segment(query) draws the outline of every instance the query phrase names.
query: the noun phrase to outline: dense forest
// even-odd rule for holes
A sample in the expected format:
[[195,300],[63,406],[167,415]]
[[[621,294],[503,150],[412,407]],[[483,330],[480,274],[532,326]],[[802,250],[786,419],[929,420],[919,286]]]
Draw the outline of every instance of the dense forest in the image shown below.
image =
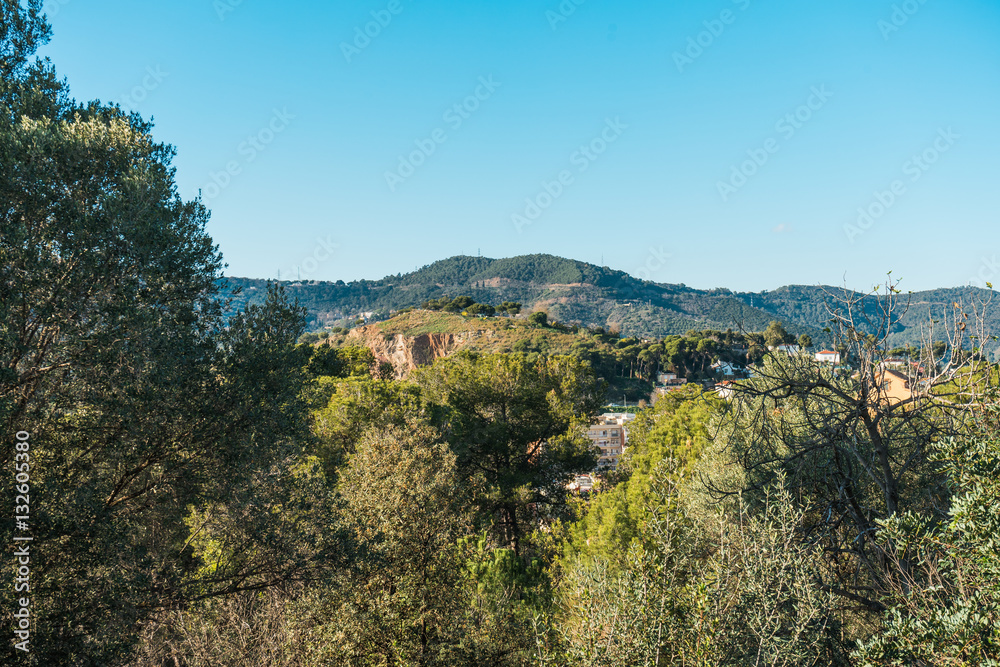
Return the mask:
[[[507,301],[520,302],[526,313],[545,309],[553,319],[569,324],[617,329],[627,336],[655,339],[701,329],[761,331],[775,318],[795,335],[808,334],[821,346],[832,345],[832,337],[826,333],[831,317],[829,305],[844,298],[859,299],[870,317],[879,306],[872,296],[826,286],[791,286],[758,293],[737,293],[727,289],[699,290],[684,285],[662,284],[639,280],[626,273],[550,255],[530,255],[504,259],[460,256],[442,260],[411,273],[346,283],[305,280],[283,282],[291,296],[307,309],[307,326],[311,331],[333,326],[353,326],[361,314],[368,313],[371,319],[382,320],[400,310],[433,300],[463,296],[495,306]],[[934,323],[948,316],[952,303],[987,299],[988,291],[975,288],[950,288],[905,294],[899,301],[900,312],[889,341],[893,346],[920,345],[928,335],[939,341],[943,332],[934,330]],[[222,282],[222,290],[233,299],[234,308],[263,301],[268,281],[231,277]],[[1000,308],[992,304],[981,315],[995,329],[1000,323]],[[989,346],[989,353],[994,359],[1000,346]]]
[[[399,334],[410,341],[422,334],[446,334],[462,340],[457,349],[490,353],[520,353],[532,362],[543,356],[568,355],[586,363],[606,386],[609,403],[623,400],[635,403],[650,400],[659,374],[671,372],[682,378],[711,385],[727,378],[713,366],[719,362],[726,362],[741,370],[749,363],[760,362],[769,346],[802,342],[806,353],[814,353],[814,343],[806,334],[796,339],[776,320],[762,333],[707,330],[694,330],[660,339],[642,339],[622,335],[619,330],[565,324],[549,320],[546,311],[537,311],[524,318],[514,318],[521,306],[514,302],[504,302],[497,307],[476,303],[471,297],[461,296],[454,299],[426,302],[421,309],[405,309],[388,320],[353,330],[337,327],[303,334],[298,341],[341,348],[363,346],[366,339],[382,340]],[[388,372],[394,375],[404,374],[406,370],[393,366]],[[388,359],[378,358],[379,363],[393,364]]]
[[[895,284],[829,303],[826,328],[848,363],[837,366],[769,349],[800,334],[764,320],[754,334],[707,328],[647,341],[602,329],[525,318],[524,332],[558,331],[571,349],[462,350],[399,377],[361,346],[302,341],[308,314],[283,285],[265,284],[252,302],[233,303],[221,287],[222,257],[204,229],[210,213],[200,201],[183,201],[173,180],[172,148],[154,141],[150,123],[115,106],[75,102],[50,63],[33,56],[50,35],[38,1],[0,0],[0,422],[4,446],[2,618],[9,635],[2,663],[37,666],[308,666],[997,665],[1000,656],[1000,377],[985,353],[997,344],[980,303],[956,297],[940,327],[940,345],[892,351],[903,295]],[[664,366],[694,372],[742,346],[753,376],[737,382],[726,400],[694,383],[637,413],[621,467],[600,477],[592,493],[573,493],[567,482],[595,468],[597,452],[583,433],[604,404],[609,373],[644,375]],[[892,390],[885,359],[906,352],[903,396]],[[459,294],[425,294],[412,304],[444,311]],[[480,300],[514,320],[521,299]],[[559,280],[605,280],[606,274],[562,269]]]

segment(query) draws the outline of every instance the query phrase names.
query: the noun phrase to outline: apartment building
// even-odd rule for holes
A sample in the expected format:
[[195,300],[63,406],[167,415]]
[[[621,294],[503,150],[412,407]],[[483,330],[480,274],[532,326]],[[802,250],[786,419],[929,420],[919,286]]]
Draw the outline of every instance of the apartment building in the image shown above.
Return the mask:
[[587,436],[600,450],[598,469],[605,468],[615,469],[626,445],[627,439],[625,424],[636,416],[628,413],[606,413],[599,418],[597,423],[588,427]]

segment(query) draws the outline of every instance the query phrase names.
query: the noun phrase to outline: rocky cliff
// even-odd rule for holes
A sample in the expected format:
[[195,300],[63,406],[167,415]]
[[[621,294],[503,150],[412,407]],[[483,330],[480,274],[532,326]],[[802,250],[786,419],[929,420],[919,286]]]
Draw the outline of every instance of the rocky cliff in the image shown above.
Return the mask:
[[388,362],[393,365],[397,378],[405,377],[411,371],[420,366],[431,364],[437,359],[445,357],[482,339],[493,338],[493,332],[488,330],[453,333],[426,333],[413,336],[385,333],[377,324],[352,329],[348,336],[348,344],[369,347],[378,362]]

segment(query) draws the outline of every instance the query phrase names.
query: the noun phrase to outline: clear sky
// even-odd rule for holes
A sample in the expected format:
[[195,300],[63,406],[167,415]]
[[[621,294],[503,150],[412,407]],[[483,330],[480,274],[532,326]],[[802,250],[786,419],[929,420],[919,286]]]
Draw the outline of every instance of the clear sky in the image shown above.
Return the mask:
[[155,137],[176,146],[177,184],[186,199],[201,194],[213,212],[209,228],[229,264],[229,276],[372,280],[458,254],[502,257],[541,252],[602,264],[654,281],[755,291],[790,284],[841,284],[868,289],[890,270],[913,290],[1000,279],[1000,3],[995,0],[841,0],[821,3],[784,0],[637,1],[583,0],[354,0],[343,2],[236,0],[47,0],[54,39],[45,49],[79,100],[119,101],[155,120]]

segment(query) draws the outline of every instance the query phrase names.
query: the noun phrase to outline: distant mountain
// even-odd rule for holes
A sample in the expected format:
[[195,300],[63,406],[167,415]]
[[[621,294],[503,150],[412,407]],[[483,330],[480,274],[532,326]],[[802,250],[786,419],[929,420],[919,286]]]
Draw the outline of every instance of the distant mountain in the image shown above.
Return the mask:
[[[780,319],[792,334],[809,333],[819,346],[831,340],[823,331],[829,318],[825,305],[839,289],[820,286],[788,286],[761,293],[739,293],[724,289],[698,290],[679,284],[663,284],[640,280],[620,271],[551,255],[537,254],[502,259],[462,256],[441,260],[411,273],[386,276],[382,280],[345,282],[297,281],[284,283],[290,294],[307,309],[310,329],[352,323],[364,313],[371,319],[385,319],[391,312],[445,296],[467,295],[479,302],[497,304],[503,301],[521,301],[525,311],[547,310],[551,318],[563,322],[619,328],[624,335],[657,338],[694,329],[740,329],[760,332],[771,320]],[[954,310],[954,303],[970,304],[971,300],[988,298],[991,292],[974,288],[950,288],[900,295],[900,300],[911,304],[893,335],[894,345],[919,342],[921,325]],[[244,278],[228,278],[224,281],[236,307],[261,300],[268,281]],[[1000,308],[991,305],[985,316],[995,331],[1000,331]],[[867,300],[865,305],[871,312],[875,301]]]

